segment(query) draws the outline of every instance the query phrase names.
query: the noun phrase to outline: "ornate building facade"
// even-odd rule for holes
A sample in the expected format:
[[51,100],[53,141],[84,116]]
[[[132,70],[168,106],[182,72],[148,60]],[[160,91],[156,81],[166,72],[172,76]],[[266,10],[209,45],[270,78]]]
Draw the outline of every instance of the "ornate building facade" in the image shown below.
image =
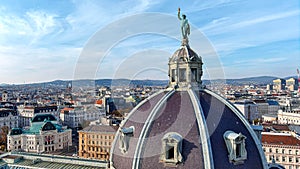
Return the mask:
[[62,126],[58,124],[56,118],[51,114],[38,114],[33,117],[31,124],[30,129],[13,128],[9,133],[7,139],[7,145],[8,151],[22,151],[39,153],[42,152],[49,152],[54,151],[65,148],[72,145],[72,139],[71,130],[66,127],[67,126]]
[[19,120],[18,122],[19,117],[17,111],[12,109],[0,108],[0,128],[4,126],[6,126],[10,129],[14,128],[19,126]]

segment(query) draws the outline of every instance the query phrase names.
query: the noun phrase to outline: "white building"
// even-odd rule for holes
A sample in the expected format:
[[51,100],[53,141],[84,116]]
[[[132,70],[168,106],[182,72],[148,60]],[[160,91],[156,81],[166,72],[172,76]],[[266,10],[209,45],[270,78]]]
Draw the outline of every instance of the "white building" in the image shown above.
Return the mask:
[[278,113],[278,123],[283,124],[291,124],[300,125],[300,110],[298,109],[299,110],[285,111],[279,110]]
[[68,107],[64,108],[63,108],[60,113],[60,118],[63,124],[73,129],[79,127],[79,123],[80,125],[84,120],[84,113],[85,115],[83,108],[75,107],[77,108],[69,107],[71,108]]
[[65,148],[72,145],[72,139],[71,130],[66,127],[67,126],[62,126],[58,124],[56,118],[51,114],[36,114],[32,120],[31,125],[29,129],[13,128],[9,133],[7,137],[7,145],[8,151],[16,151],[37,152],[35,153],[44,152],[49,152],[54,151]]
[[13,128],[17,127],[19,126],[18,115],[17,111],[11,109],[1,108],[0,111],[0,128],[4,126],[8,126],[10,129]]
[[36,114],[41,113],[48,113],[53,114],[57,119],[59,116],[59,112],[56,110],[58,109],[57,106],[28,106],[20,105],[22,106],[18,106],[19,118],[19,122],[20,126],[24,127],[26,126],[30,126],[30,122],[31,120]]
[[105,115],[105,111],[104,110],[102,111],[98,108],[97,107],[92,105],[93,106],[89,106],[81,107],[83,106],[73,107],[67,107],[62,109],[60,113],[60,118],[64,125],[66,125],[71,128],[74,129],[80,127],[83,122],[86,121],[93,121],[99,119],[100,117]]
[[235,102],[234,105],[238,108],[248,121],[251,121],[261,118],[261,114],[259,113],[257,108],[258,106],[251,101],[244,101],[240,102]]

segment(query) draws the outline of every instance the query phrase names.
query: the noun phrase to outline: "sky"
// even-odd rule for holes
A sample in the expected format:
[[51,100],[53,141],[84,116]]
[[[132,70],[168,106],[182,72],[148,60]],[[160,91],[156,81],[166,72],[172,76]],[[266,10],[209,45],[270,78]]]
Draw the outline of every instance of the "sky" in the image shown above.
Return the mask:
[[[146,79],[168,79],[168,60],[181,44],[180,22],[177,18],[178,6],[186,16],[191,26],[190,45],[203,59],[204,79],[221,78],[238,78],[260,76],[269,76],[284,77],[296,75],[296,69],[300,67],[300,5],[298,0],[213,0],[191,0],[187,1],[179,0],[119,0],[110,1],[92,0],[23,0],[6,0],[0,2],[0,83],[17,84],[52,81],[59,80],[113,78]],[[214,50],[213,54],[205,50],[209,48]],[[214,75],[217,66],[220,75]]]

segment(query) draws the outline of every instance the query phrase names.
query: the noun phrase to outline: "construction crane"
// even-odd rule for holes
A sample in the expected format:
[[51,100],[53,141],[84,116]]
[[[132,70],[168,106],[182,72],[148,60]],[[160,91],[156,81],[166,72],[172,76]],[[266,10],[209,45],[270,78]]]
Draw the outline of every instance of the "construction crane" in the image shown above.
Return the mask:
[[297,68],[298,82],[298,94],[300,97],[300,76],[299,69]]

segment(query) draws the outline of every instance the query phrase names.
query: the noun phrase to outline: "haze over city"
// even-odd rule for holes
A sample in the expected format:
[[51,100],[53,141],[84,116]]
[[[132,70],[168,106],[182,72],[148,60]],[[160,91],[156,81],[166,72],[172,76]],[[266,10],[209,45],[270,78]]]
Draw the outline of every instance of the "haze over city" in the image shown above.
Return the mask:
[[[124,18],[145,13],[154,13],[170,15],[176,17],[178,7],[182,8],[182,13],[186,14],[191,25],[203,33],[211,43],[218,54],[224,73],[225,78],[237,78],[268,75],[280,77],[295,76],[300,62],[299,33],[300,17],[299,1],[293,0],[286,1],[276,0],[263,1],[255,0],[250,1],[232,0],[223,0],[211,1],[207,0],[193,1],[153,1],[147,0],[137,1],[42,1],[28,0],[30,1],[0,1],[0,60],[1,74],[0,83],[17,84],[58,80],[56,79],[70,80],[74,79],[76,67],[82,51],[88,42],[95,34],[106,26]],[[168,79],[167,67],[168,59],[180,44],[180,24],[178,20],[178,38],[172,38],[164,36],[165,32],[158,34],[142,34],[122,39],[116,44],[110,48],[105,58],[99,63],[94,75],[86,78],[111,78]],[[121,71],[117,68],[125,62],[130,62],[143,67],[150,63],[154,63],[151,70],[146,70],[128,75],[124,74],[116,76]],[[131,27],[140,27],[142,23],[130,21]],[[137,69],[136,66],[127,66],[125,70],[129,72],[133,69]],[[202,55],[205,70],[208,56]],[[105,44],[109,36],[99,40],[100,44]],[[157,19],[155,24],[163,24],[161,20]],[[110,32],[110,36],[119,32]],[[197,43],[191,39],[191,45]],[[204,79],[210,77],[204,73]],[[91,64],[89,60],[86,64]]]

